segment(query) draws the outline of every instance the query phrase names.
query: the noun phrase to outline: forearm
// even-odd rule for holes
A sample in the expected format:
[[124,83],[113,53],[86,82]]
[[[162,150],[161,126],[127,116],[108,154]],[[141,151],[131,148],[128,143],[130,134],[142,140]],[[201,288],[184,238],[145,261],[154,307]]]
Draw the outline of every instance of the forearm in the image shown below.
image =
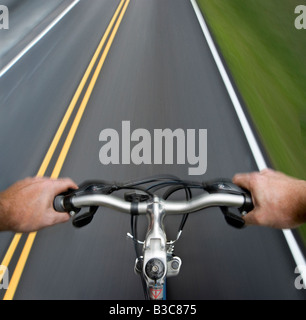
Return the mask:
[[302,224],[302,223],[306,223],[306,181],[302,180],[299,180],[297,183],[298,187],[297,188],[296,197],[297,201],[296,214],[297,223]]
[[4,192],[0,192],[0,231],[11,230],[10,223],[10,219],[8,211],[8,205],[6,200],[5,202],[5,199]]

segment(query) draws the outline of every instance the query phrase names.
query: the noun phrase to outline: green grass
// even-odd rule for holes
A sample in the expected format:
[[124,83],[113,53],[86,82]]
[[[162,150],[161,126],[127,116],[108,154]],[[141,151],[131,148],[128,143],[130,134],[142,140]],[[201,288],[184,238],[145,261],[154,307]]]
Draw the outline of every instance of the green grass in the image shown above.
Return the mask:
[[[306,29],[297,30],[293,24],[297,16],[294,12],[296,6],[303,3],[299,0],[198,0],[199,5],[210,27],[248,109],[260,137],[274,168],[295,177],[306,179]],[[303,232],[306,240],[306,226]]]
[[271,1],[267,0],[197,0],[200,6],[227,63],[252,117],[258,132],[275,168],[293,176],[306,179],[306,40],[306,30],[296,30],[294,26],[295,15],[294,10],[300,1],[290,0]]

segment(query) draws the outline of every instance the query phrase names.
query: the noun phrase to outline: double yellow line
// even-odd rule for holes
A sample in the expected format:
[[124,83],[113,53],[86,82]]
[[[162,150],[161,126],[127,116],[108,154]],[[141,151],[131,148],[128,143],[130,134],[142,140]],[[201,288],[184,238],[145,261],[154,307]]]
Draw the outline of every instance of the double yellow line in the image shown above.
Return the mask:
[[[129,4],[130,0],[121,0],[102,38],[73,97],[61,122],[37,174],[40,177],[44,176],[57,147],[61,139],[73,112],[78,102],[86,84],[89,83],[64,143],[51,175],[51,178],[58,178],[76,132],[85,110],[110,48]],[[31,232],[28,236],[10,281],[9,286],[4,296],[4,300],[12,300],[14,296],[31,249],[35,239],[37,232]],[[21,238],[22,234],[18,233],[14,237],[6,253],[1,265],[8,268],[10,262]],[[0,283],[4,275],[4,270],[0,276]],[[89,76],[93,73],[92,77]]]

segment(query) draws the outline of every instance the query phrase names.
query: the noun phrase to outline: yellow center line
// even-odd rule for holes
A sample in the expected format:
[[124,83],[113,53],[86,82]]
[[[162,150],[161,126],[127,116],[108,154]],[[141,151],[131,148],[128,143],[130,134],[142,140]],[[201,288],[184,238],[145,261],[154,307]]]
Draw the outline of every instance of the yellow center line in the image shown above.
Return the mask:
[[[92,66],[89,72],[89,66],[84,76],[65,115],[45,158],[41,166],[37,175],[39,176],[43,176],[50,162],[62,134],[67,124],[75,105],[78,100],[80,95],[89,76],[100,52],[97,54],[98,48],[101,50],[124,2],[125,4],[106,45],[96,69],[91,80],[75,118],[71,127],[53,171],[50,178],[58,178],[76,132],[97,80],[111,46],[119,27],[125,13],[130,0],[122,0],[119,5],[111,21],[91,62],[94,60],[94,62],[89,64]],[[12,300],[18,285],[29,254],[35,239],[37,232],[33,232],[28,235],[28,237],[18,261],[14,272],[3,300]]]
[[[22,235],[21,233],[16,233],[9,247],[1,264],[1,266],[5,266],[7,270],[9,264],[16,249],[20,239]],[[1,282],[5,273],[4,271],[1,275],[0,273],[0,282]]]
[[72,125],[63,147],[51,176],[52,177],[57,177],[61,170],[74,137],[81,119],[82,117],[97,80],[106,58],[111,46],[120,24],[122,20],[130,0],[127,0],[123,9],[113,30],[103,53],[86,92],[83,99],[77,114]]
[[[83,76],[73,97],[60,124],[49,148],[38,171],[37,176],[40,177],[44,176],[56,149],[65,129],[73,111],[74,111],[76,105],[92,70],[97,60],[113,26],[123,5],[125,0],[121,0],[100,42]],[[22,234],[16,234],[11,242],[10,246],[1,264],[3,266],[9,267],[8,266],[14,253],[21,238]],[[2,281],[3,275],[0,275],[0,282]]]
[[122,0],[119,5],[106,30],[96,50],[78,87],[59,127],[55,135],[46,155],[38,172],[36,176],[43,176],[53,156],[59,142],[65,129],[73,111],[82,92],[90,74],[91,73],[99,55],[100,55],[101,51],[118,15],[125,0]]
[[9,286],[7,290],[3,299],[4,300],[12,300],[14,296],[16,290],[19,283],[20,278],[27,260],[30,250],[25,250],[27,245],[27,243],[29,243],[33,244],[37,232],[34,232],[29,234],[23,250],[21,254],[15,269],[12,277],[9,283]]
[[[65,129],[73,111],[74,111],[76,105],[92,70],[97,60],[113,26],[123,5],[125,0],[122,0],[119,5],[112,18],[95,52],[77,89],[69,105],[57,131],[38,171],[37,176],[42,177],[45,173],[48,167],[56,149]],[[1,264],[2,265],[8,267],[9,264],[14,253],[21,238],[22,234],[16,234],[13,239],[9,248]],[[0,275],[0,281],[2,280],[3,276]]]

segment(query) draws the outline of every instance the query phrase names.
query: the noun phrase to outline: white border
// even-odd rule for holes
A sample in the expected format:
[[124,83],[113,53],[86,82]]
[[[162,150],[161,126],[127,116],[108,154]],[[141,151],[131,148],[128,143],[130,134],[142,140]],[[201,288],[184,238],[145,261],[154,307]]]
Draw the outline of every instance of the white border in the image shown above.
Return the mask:
[[[250,147],[259,170],[267,169],[267,165],[265,161],[262,153],[257,142],[250,126],[234,89],[224,66],[215,45],[208,28],[203,16],[197,4],[196,0],[190,0],[199,22],[207,42],[220,73],[227,90],[235,109]],[[305,271],[303,278],[303,273],[301,268],[306,265],[305,259],[303,254],[300,249],[300,248],[295,239],[291,230],[285,229],[283,233],[287,242],[293,257],[297,266],[300,270],[301,275],[305,284],[306,278]]]
[[11,68],[32,48],[33,47],[54,27],[65,15],[71,11],[80,0],[76,0],[68,6],[61,14],[50,23],[46,29],[45,29],[35,38],[14,58],[0,71],[0,78]]

